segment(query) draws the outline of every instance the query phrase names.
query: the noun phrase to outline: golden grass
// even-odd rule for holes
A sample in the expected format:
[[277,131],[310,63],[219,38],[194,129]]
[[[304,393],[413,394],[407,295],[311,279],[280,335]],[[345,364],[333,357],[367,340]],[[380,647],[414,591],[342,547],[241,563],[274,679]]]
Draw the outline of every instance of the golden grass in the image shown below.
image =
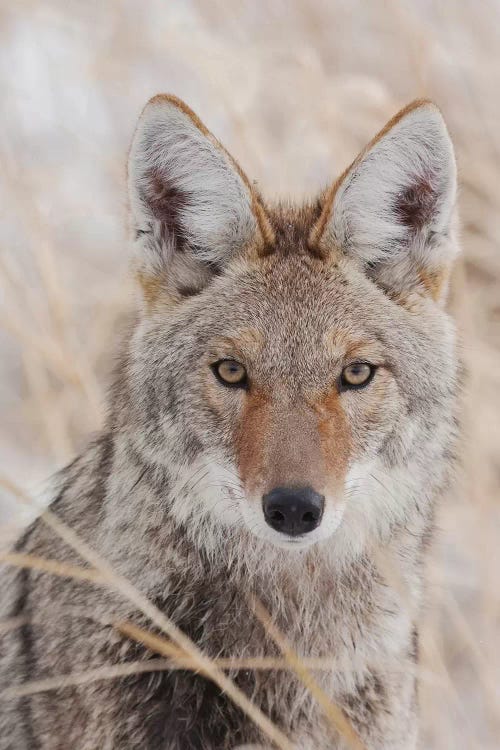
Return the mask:
[[[142,3],[70,4],[57,0],[37,5],[24,0],[0,8],[2,100],[4,104],[0,142],[0,197],[2,201],[0,260],[0,467],[4,474],[23,485],[23,490],[69,460],[100,424],[104,391],[117,338],[117,325],[130,305],[125,235],[124,159],[137,114],[148,96],[164,89],[185,98],[237,158],[264,193],[311,194],[337,174],[400,106],[420,95],[434,98],[443,109],[456,145],[460,171],[464,261],[451,300],[462,332],[464,361],[468,367],[462,476],[442,508],[438,543],[429,567],[430,586],[422,645],[422,745],[428,750],[493,750],[498,746],[500,705],[497,676],[500,672],[500,597],[497,576],[500,541],[499,489],[500,423],[498,417],[500,385],[500,211],[500,108],[497,95],[500,73],[500,4],[494,0],[449,2],[298,0],[253,4],[223,0],[152,4],[146,13]],[[11,535],[27,521],[5,487],[5,502],[0,490],[1,535]]]

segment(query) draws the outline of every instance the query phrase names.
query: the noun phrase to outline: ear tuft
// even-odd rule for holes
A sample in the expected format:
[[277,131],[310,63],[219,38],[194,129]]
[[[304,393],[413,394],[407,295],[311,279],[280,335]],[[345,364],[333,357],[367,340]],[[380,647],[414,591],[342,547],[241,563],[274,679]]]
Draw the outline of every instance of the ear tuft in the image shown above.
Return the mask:
[[188,201],[187,193],[169,182],[166,175],[162,175],[156,167],[145,171],[143,183],[140,187],[140,196],[144,205],[149,207],[153,217],[164,225],[164,229],[169,233],[183,239],[183,231],[181,218],[187,207]]
[[411,184],[406,188],[396,198],[394,207],[395,213],[398,218],[400,223],[408,227],[410,231],[416,231],[421,230],[432,221],[433,216],[436,211],[436,198],[437,192],[433,186],[433,178],[431,174],[425,175],[418,175],[414,177]]

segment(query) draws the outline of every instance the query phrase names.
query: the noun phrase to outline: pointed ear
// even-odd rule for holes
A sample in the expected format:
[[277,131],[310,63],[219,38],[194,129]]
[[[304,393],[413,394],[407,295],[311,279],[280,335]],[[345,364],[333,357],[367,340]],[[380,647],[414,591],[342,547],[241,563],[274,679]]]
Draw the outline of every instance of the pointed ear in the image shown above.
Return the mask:
[[150,100],[141,114],[130,151],[128,169],[129,197],[133,230],[135,239],[138,274],[147,298],[163,289],[171,296],[182,296],[198,292],[232,256],[253,243],[261,246],[272,240],[272,232],[258,197],[241,169],[189,108],[176,97],[159,95]]
[[322,213],[311,234],[310,246],[326,255],[334,246],[355,259],[377,283],[396,296],[415,289],[440,300],[445,296],[450,265],[457,251],[453,236],[453,223],[456,192],[456,168],[452,144],[441,113],[435,105],[427,101],[416,101],[396,115],[367,147],[325,195]]

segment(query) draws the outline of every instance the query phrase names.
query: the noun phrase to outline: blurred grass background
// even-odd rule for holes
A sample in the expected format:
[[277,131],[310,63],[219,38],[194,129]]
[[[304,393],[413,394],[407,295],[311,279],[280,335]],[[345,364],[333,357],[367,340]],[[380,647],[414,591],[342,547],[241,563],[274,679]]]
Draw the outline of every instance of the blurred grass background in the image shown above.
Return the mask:
[[[442,107],[454,140],[459,164],[464,259],[452,296],[468,373],[464,412],[463,468],[442,509],[436,548],[429,568],[430,584],[422,651],[422,747],[431,750],[500,748],[500,587],[498,582],[500,533],[500,2],[492,0],[420,1],[269,0],[265,3],[218,0],[94,2],[21,0],[0,5],[0,71],[2,112],[0,138],[0,473],[29,489],[68,461],[102,422],[104,394],[116,344],[118,322],[133,301],[127,274],[125,159],[136,119],[147,98],[160,91],[175,93],[187,101],[240,162],[266,195],[312,195],[336,176],[396,110],[415,97],[429,96]],[[24,521],[9,497],[0,497],[0,521],[9,532]]]

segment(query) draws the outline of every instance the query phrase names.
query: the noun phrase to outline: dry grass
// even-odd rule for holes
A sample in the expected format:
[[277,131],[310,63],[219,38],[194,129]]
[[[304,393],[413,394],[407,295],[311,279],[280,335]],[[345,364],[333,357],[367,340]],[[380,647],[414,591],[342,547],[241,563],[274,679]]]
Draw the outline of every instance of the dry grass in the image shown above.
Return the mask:
[[[418,96],[432,96],[443,108],[456,144],[459,162],[465,260],[452,301],[463,333],[463,351],[468,370],[463,476],[446,501],[440,521],[442,530],[430,571],[431,586],[423,647],[423,747],[430,750],[497,749],[500,732],[499,672],[500,594],[497,578],[500,537],[499,491],[500,423],[498,416],[500,384],[500,212],[500,101],[500,4],[492,0],[444,2],[273,0],[265,4],[223,0],[93,4],[51,0],[41,5],[22,0],[14,5],[0,5],[0,69],[3,111],[0,139],[0,369],[0,471],[28,488],[68,460],[100,423],[104,390],[119,318],[130,303],[125,235],[124,158],[138,111],[151,94],[164,90],[185,98],[259,182],[265,194],[304,195],[329,182],[400,105]],[[9,534],[28,517],[15,511],[11,493],[0,490],[0,518]]]

